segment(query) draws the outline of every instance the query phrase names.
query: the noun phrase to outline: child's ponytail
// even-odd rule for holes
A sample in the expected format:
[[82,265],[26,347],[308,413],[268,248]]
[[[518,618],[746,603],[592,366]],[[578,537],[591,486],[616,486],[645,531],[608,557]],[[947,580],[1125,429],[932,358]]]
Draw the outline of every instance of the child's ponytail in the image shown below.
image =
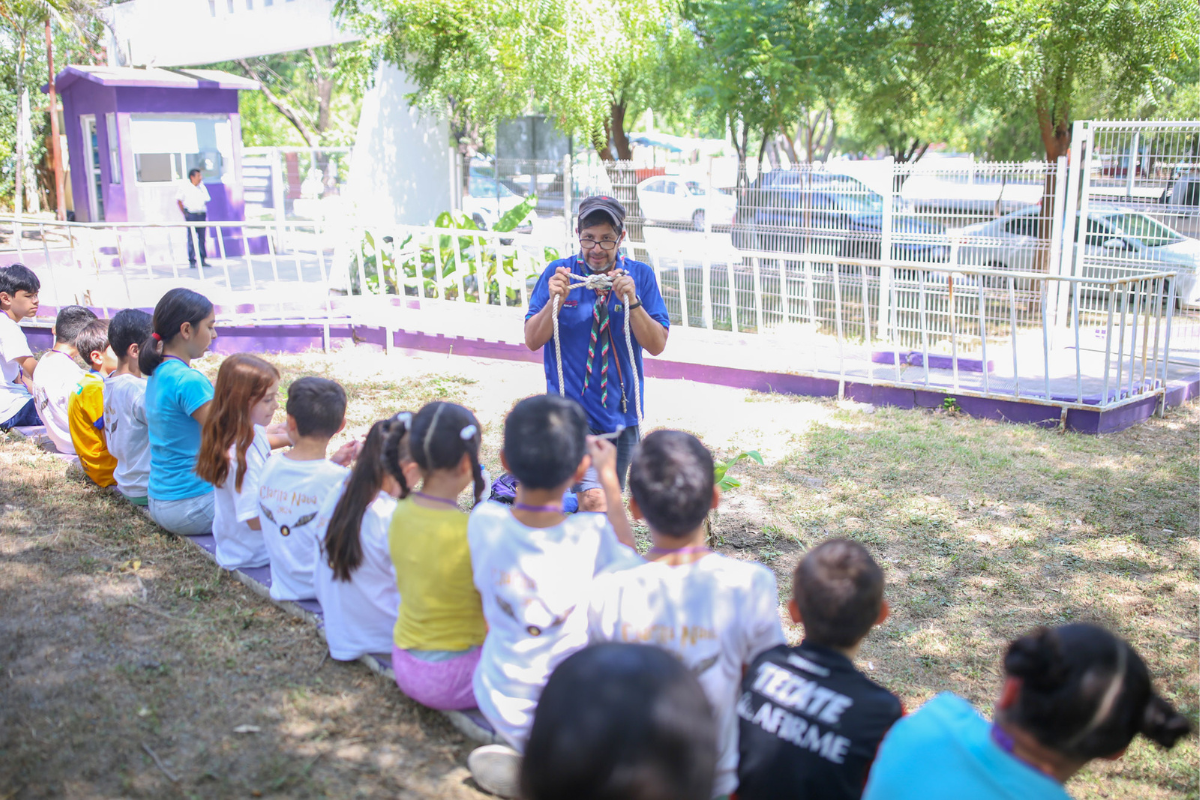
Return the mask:
[[398,482],[400,488],[399,499],[405,499],[414,487],[408,487],[403,468],[403,462],[411,460],[411,456],[409,452],[409,430],[412,424],[413,415],[409,412],[400,412],[389,420],[390,426],[383,452],[384,465],[389,472]]
[[361,521],[368,508],[374,501],[382,488],[387,469],[395,474],[390,468],[390,462],[385,466],[387,445],[391,440],[391,432],[397,423],[390,419],[376,422],[369,432],[328,524],[324,542],[324,550],[335,580],[350,581],[352,573],[363,563],[363,553],[360,535]]
[[454,469],[460,464],[464,454],[468,457],[472,467],[475,505],[482,501],[486,486],[479,457],[481,442],[481,427],[473,412],[460,405],[444,402],[436,402],[425,405],[412,420],[410,448],[411,457],[424,474],[441,469]]
[[177,336],[185,322],[195,327],[213,311],[213,304],[203,295],[185,288],[174,288],[165,293],[155,307],[152,323],[152,334],[139,348],[138,362],[140,371],[147,376],[152,375],[163,359],[163,346]]

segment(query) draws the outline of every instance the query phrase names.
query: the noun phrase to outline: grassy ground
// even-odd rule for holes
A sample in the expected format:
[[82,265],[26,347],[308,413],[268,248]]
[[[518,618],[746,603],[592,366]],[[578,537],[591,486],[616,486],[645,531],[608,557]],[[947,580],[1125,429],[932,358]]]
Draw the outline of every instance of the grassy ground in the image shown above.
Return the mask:
[[[676,427],[699,434],[720,457],[758,448],[767,464],[734,467],[744,485],[727,495],[714,529],[719,550],[734,557],[760,560],[776,570],[782,598],[790,591],[790,569],[804,549],[834,535],[864,542],[885,567],[893,616],[863,647],[859,666],[915,707],[938,691],[955,690],[987,711],[1000,685],[999,663],[1006,642],[1036,624],[1097,620],[1126,637],[1149,663],[1160,690],[1197,722],[1197,625],[1200,409],[1193,405],[1121,435],[1097,438],[980,421],[934,412],[914,412],[745,392],[684,382],[651,380],[647,389],[649,427]],[[253,596],[187,545],[160,535],[140,515],[64,474],[63,463],[19,441],[0,439],[0,797],[476,796],[463,765],[470,745],[436,715],[421,709],[362,667],[328,661],[316,633]],[[347,435],[361,433],[375,418],[437,398],[459,401],[476,410],[484,427],[485,457],[495,472],[502,416],[516,399],[544,389],[541,366],[439,356],[387,357],[360,353],[275,357],[288,381],[305,373],[341,379],[351,394]],[[1076,798],[1195,798],[1200,758],[1195,735],[1168,753],[1139,741],[1122,760],[1092,765],[1067,787]],[[217,358],[201,364],[214,375]]]

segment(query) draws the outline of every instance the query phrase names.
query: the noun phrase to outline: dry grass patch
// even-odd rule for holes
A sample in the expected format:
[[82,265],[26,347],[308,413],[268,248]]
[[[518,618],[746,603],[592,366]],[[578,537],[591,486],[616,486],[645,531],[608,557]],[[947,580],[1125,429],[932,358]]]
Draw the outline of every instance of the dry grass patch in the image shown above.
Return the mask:
[[[1147,660],[1161,690],[1196,723],[1200,707],[1197,689],[1200,486],[1200,410],[1193,404],[1119,436],[1089,437],[975,420],[937,412],[903,411],[651,379],[646,388],[648,425],[695,432],[722,458],[750,448],[763,452],[765,466],[742,462],[733,471],[744,485],[727,496],[713,526],[717,548],[733,557],[759,560],[776,570],[782,599],[790,593],[790,569],[805,549],[835,535],[861,540],[885,566],[894,616],[864,645],[859,666],[914,707],[940,690],[956,691],[987,711],[1000,687],[1000,659],[1006,642],[1035,625],[1087,620],[1105,624],[1129,640]],[[436,715],[420,709],[361,667],[329,662],[317,634],[253,596],[187,545],[157,534],[139,514],[63,475],[62,464],[23,443],[0,439],[0,676],[0,796],[127,796],[470,796],[464,764],[469,745]],[[349,390],[347,436],[362,434],[374,420],[440,398],[474,408],[484,428],[484,462],[497,474],[502,419],[516,399],[545,390],[542,366],[431,355],[389,357],[359,350],[335,355],[272,356],[288,382],[306,373],[336,378]],[[1121,761],[1093,765],[1067,787],[1076,798],[1195,798],[1200,752],[1194,735],[1168,753],[1139,741]],[[152,748],[180,782],[170,782],[140,745]],[[233,734],[243,723],[260,727],[259,733]],[[214,378],[218,358],[199,363]]]

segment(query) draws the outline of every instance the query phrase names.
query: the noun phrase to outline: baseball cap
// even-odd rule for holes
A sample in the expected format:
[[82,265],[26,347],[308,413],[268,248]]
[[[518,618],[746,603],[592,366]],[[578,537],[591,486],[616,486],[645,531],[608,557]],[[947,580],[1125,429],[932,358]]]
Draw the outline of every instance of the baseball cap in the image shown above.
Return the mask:
[[597,212],[602,213],[610,219],[616,232],[620,233],[623,229],[626,212],[622,204],[612,197],[604,196],[591,196],[582,200],[579,207],[578,218],[579,223],[588,216]]

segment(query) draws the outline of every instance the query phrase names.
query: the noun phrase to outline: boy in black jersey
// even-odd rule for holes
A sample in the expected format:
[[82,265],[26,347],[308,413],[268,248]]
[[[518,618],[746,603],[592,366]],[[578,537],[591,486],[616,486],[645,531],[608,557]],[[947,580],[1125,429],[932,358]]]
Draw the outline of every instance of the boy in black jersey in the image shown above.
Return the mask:
[[860,799],[877,749],[886,732],[904,714],[900,699],[859,672],[851,662],[870,629],[886,619],[889,607],[883,597],[884,579],[882,571],[863,546],[847,540],[830,540],[811,550],[796,566],[789,609],[794,622],[804,624],[805,638],[798,647],[778,646],[759,655],[745,675],[737,711],[739,718],[739,800],[762,800],[768,798],[817,798],[833,800]]

